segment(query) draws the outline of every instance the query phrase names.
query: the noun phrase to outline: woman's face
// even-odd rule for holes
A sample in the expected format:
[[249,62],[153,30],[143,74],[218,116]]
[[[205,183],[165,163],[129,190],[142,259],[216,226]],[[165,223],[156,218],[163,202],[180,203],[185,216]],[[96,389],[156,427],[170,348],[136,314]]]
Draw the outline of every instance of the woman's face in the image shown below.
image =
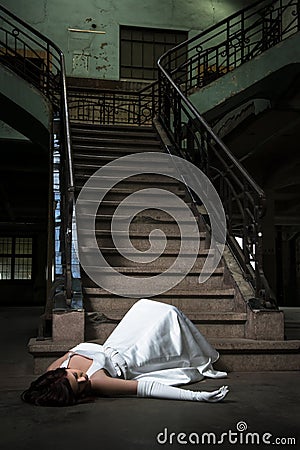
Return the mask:
[[76,395],[79,395],[83,393],[90,385],[90,381],[86,373],[85,374],[82,370],[76,369],[66,369],[67,375],[66,377],[69,381],[71,387],[73,391]]

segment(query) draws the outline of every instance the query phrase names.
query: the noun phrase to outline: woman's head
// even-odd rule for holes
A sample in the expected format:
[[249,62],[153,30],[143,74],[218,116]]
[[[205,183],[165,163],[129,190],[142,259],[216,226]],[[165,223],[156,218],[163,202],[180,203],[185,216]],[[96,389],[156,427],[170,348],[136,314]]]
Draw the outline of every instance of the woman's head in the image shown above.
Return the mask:
[[[22,393],[21,398],[26,402],[41,406],[68,406],[76,404],[85,394],[86,389],[89,384],[89,380],[85,374],[79,374],[77,370],[60,368],[46,372],[37,379],[38,380],[33,381],[28,389]],[[80,383],[80,376],[82,380]]]

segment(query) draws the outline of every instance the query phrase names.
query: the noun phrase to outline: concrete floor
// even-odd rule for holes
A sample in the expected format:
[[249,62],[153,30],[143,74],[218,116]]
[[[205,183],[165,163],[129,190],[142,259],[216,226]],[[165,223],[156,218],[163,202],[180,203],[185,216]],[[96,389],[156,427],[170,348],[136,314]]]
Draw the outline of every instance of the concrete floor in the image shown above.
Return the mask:
[[[300,438],[299,421],[300,414],[299,373],[293,372],[230,373],[227,380],[206,380],[188,387],[192,389],[206,390],[213,389],[222,384],[228,384],[231,390],[225,401],[215,404],[132,398],[113,398],[97,399],[94,403],[65,408],[48,408],[36,407],[22,403],[19,395],[32,379],[32,360],[26,348],[29,337],[36,336],[37,320],[41,310],[37,308],[0,308],[1,365],[0,430],[0,450],[63,450],[86,448],[109,450],[151,449],[164,447],[176,449],[183,448],[211,448],[215,436],[210,436],[211,442],[210,446],[203,433],[214,433],[217,440],[221,440],[222,433],[228,433],[223,439],[222,448],[264,448],[263,436],[272,443],[278,438],[285,438],[277,448],[300,448]],[[247,427],[247,431],[237,431],[238,422],[245,422],[238,427]],[[296,444],[288,444],[287,438],[296,438]],[[252,439],[261,444],[250,444]],[[201,442],[203,437],[206,444]]]

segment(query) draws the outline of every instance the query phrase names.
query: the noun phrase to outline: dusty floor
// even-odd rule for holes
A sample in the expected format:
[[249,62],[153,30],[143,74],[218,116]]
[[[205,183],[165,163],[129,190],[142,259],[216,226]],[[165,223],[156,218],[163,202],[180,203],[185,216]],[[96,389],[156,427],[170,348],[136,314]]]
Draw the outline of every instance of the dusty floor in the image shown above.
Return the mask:
[[[230,373],[226,382],[231,390],[225,401],[217,404],[171,401],[152,399],[126,398],[112,398],[98,399],[95,403],[66,408],[39,408],[20,402],[19,395],[32,379],[32,358],[27,352],[26,346],[29,338],[36,335],[37,321],[40,312],[40,308],[0,308],[1,365],[0,432],[0,450],[49,450],[93,448],[99,450],[121,449],[184,448],[209,448],[221,446],[225,448],[267,448],[268,443],[279,448],[300,448],[300,388],[300,373],[292,372],[239,373]],[[206,380],[188,387],[193,389],[208,390],[221,385],[219,380]]]

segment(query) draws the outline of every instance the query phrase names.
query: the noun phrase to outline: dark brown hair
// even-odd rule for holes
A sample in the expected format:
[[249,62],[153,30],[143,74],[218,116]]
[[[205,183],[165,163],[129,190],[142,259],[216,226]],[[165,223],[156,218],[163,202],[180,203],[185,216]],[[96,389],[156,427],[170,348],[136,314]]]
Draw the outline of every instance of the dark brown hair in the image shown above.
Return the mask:
[[57,368],[57,369],[48,371],[31,383],[30,387],[21,394],[22,400],[28,403],[41,406],[68,406],[76,404],[78,402],[78,398],[72,389],[68,379],[66,377],[68,372],[63,368]]

